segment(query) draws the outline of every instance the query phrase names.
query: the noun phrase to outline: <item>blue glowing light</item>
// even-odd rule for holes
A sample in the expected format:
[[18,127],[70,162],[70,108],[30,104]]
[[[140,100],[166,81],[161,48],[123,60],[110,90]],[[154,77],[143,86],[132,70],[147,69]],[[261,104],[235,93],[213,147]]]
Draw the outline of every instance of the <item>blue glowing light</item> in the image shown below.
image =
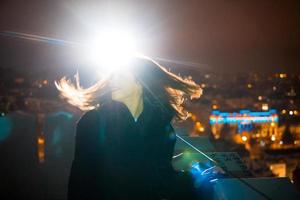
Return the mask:
[[191,164],[191,166],[192,170],[199,171],[201,171],[199,164],[199,162],[193,161]]
[[59,112],[52,113],[48,115],[45,119],[45,121],[44,130],[46,134],[45,140],[47,141],[46,144],[46,152],[47,154],[52,156],[55,158],[62,158],[66,152],[67,151],[65,147],[69,140],[72,136],[74,126],[73,122],[74,124],[73,118],[74,118],[73,114],[68,112],[62,111],[57,111]]
[[215,166],[210,162],[205,163],[194,161],[192,161],[190,170],[189,170],[192,175],[194,179],[194,185],[197,189],[198,188],[212,181],[212,180],[215,181],[216,179],[214,176],[214,174],[212,174],[211,169],[215,168]]
[[51,116],[56,117],[62,116],[68,118],[66,119],[70,119],[74,116],[72,115],[74,114],[66,112],[62,111],[58,111],[58,112],[51,114]]
[[11,132],[12,128],[12,124],[11,120],[7,117],[0,117],[0,141],[5,141],[3,140],[7,139]]
[[279,119],[279,117],[276,110],[274,109],[270,109],[269,111],[255,112],[253,112],[249,110],[240,110],[240,112],[235,112],[231,113],[225,112],[221,112],[217,110],[212,111],[212,113],[210,117],[210,123],[211,125],[216,124],[226,124],[224,123],[233,124],[242,124],[263,123],[271,123],[273,122],[278,123]]

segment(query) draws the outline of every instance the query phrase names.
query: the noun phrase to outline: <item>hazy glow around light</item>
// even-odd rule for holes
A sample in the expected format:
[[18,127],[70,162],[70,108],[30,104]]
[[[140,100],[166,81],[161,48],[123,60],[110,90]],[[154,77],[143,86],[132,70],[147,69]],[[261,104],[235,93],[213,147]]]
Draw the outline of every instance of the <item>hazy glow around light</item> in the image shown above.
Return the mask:
[[276,139],[275,135],[272,135],[271,138],[272,141],[275,141]]
[[242,136],[242,139],[244,142],[247,141],[248,138],[246,136]]
[[115,30],[111,30],[107,31],[98,33],[87,42],[86,49],[85,53],[87,58],[90,63],[98,67],[103,67],[104,70],[109,72],[113,70],[118,69],[125,66],[129,62],[132,57],[137,55],[137,42],[136,37],[129,33],[130,32]]

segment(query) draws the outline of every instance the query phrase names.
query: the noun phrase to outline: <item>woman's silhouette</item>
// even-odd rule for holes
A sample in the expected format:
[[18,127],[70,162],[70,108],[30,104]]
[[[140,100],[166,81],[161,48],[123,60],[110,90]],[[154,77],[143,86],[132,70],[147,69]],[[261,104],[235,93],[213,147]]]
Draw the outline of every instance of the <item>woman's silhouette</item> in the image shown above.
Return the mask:
[[184,108],[184,101],[188,98],[199,98],[202,94],[202,88],[190,79],[185,79],[170,72],[149,58],[139,58],[134,59],[128,64],[126,70],[120,70],[107,76],[88,88],[84,89],[79,86],[77,77],[77,87],[64,77],[55,84],[61,92],[61,96],[67,99],[69,103],[87,111],[80,119],[77,124],[75,143],[75,152],[70,174],[68,188],[68,199],[99,199],[120,199],[124,200],[131,199],[167,199],[171,200],[180,199],[196,199],[196,194],[193,184],[193,180],[189,173],[174,170],[171,163],[176,137],[171,121],[174,117],[179,120],[183,120],[188,117],[188,113]]

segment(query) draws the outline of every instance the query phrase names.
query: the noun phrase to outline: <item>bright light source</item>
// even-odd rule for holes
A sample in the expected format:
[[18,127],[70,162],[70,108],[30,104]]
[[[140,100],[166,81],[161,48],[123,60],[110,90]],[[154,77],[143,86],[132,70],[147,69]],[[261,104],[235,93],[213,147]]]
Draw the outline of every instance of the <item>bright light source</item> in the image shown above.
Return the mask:
[[276,139],[275,135],[272,135],[271,138],[272,141],[275,141]]
[[248,136],[242,136],[242,140],[245,142],[246,142],[248,138],[246,137]]
[[282,73],[278,76],[280,76],[280,78],[286,78],[287,76],[287,74]]
[[267,111],[269,109],[268,104],[262,104],[262,110]]
[[294,110],[294,114],[297,115],[298,115],[298,111],[296,110]]
[[204,132],[205,131],[204,127],[200,127],[198,130],[201,132]]
[[212,107],[214,110],[218,109],[218,106],[214,104]]
[[89,40],[87,43],[85,51],[88,62],[92,64],[109,72],[116,69],[121,69],[135,56],[140,54],[137,51],[137,42],[135,37],[131,34],[129,32],[116,30],[109,30],[109,31],[97,33],[97,35]]
[[283,143],[283,141],[280,141],[280,145],[284,144]]

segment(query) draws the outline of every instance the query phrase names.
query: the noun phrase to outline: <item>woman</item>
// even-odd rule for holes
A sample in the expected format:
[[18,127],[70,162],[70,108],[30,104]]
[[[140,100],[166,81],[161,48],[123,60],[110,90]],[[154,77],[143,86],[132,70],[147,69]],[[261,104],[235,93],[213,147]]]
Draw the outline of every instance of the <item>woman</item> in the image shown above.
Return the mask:
[[202,88],[190,79],[184,79],[170,72],[149,58],[143,58],[139,57],[132,60],[127,66],[126,70],[121,70],[107,76],[88,88],[84,89],[79,86],[77,77],[77,87],[73,86],[65,77],[55,84],[61,92],[61,96],[67,99],[69,103],[87,111],[80,119],[77,124],[75,143],[75,153],[69,178],[68,193],[68,199],[117,199],[147,199],[151,200],[162,199],[174,200],[179,199],[197,199],[192,179],[189,173],[178,172],[174,170],[171,163],[176,137],[171,121],[174,117],[179,120],[185,120],[189,114],[184,108],[183,103],[188,98],[199,98],[202,94]]

